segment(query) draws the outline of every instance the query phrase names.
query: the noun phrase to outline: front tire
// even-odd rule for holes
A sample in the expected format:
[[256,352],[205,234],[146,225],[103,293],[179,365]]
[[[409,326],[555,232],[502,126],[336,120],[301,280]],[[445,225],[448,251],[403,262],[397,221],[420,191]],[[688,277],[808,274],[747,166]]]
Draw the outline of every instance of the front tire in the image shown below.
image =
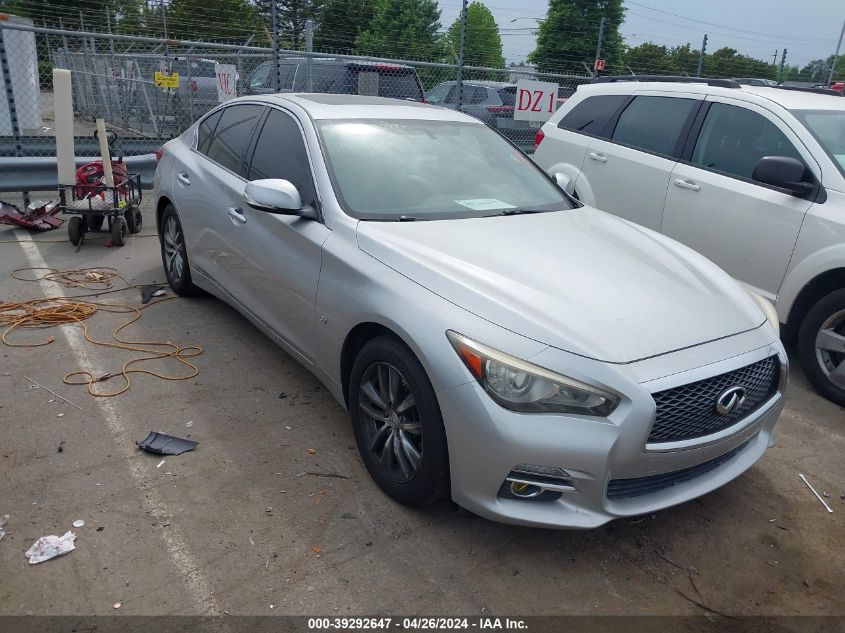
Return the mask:
[[198,290],[192,281],[187,255],[183,230],[181,222],[175,209],[172,205],[167,205],[163,213],[160,224],[160,241],[163,266],[169,284],[173,291],[182,296],[190,296],[196,294]]
[[822,395],[840,406],[845,406],[845,288],[831,293],[818,301],[805,316],[799,328],[797,347],[800,362],[807,378],[814,388]]
[[407,506],[424,506],[446,498],[449,492],[449,468],[446,435],[435,393],[421,363],[406,346],[392,336],[380,336],[364,345],[353,364],[349,385],[349,398],[353,429],[360,454],[368,471],[379,487],[393,499]]

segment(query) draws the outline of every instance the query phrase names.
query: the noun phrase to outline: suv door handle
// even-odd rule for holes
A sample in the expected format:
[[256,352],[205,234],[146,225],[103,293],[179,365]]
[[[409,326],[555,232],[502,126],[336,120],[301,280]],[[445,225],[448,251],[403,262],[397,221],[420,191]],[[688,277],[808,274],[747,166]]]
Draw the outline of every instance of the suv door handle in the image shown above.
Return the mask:
[[247,222],[247,218],[243,214],[242,209],[233,207],[228,208],[228,214],[231,219],[235,222],[239,224],[243,224]]
[[179,183],[185,186],[190,186],[190,180],[187,173],[179,173],[176,177]]
[[604,163],[605,162],[607,162],[607,157],[602,154],[594,152],[589,152],[589,155],[590,159]]
[[681,179],[675,179],[674,184],[680,188],[687,189],[694,191],[700,191],[701,186],[696,183],[695,182]]

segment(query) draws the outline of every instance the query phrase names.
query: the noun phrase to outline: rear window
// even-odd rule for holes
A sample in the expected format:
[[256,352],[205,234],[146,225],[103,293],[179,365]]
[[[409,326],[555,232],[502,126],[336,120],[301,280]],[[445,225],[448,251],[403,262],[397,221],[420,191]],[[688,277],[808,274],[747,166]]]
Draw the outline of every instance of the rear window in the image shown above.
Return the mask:
[[378,96],[392,98],[421,100],[423,96],[422,90],[417,80],[415,73],[406,69],[380,69],[376,68],[379,75]]
[[515,106],[516,100],[516,88],[514,87],[512,88],[505,88],[498,91],[499,96],[502,101],[503,105]]
[[616,112],[629,97],[626,95],[600,95],[587,98],[581,102],[558,123],[559,128],[592,135],[601,135],[605,127]]

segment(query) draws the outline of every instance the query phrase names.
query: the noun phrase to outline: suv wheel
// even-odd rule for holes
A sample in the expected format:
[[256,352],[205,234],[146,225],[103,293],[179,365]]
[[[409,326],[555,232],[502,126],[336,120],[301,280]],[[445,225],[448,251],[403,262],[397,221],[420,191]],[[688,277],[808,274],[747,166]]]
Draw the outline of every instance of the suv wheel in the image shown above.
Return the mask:
[[449,469],[445,430],[434,390],[421,364],[408,348],[393,337],[383,336],[366,343],[356,358],[351,372],[349,401],[354,433],[360,454],[370,474],[381,489],[398,502],[412,506],[422,506],[444,499],[449,493]]
[[845,289],[834,292],[824,297],[815,304],[806,315],[800,327],[798,337],[798,354],[803,369],[809,381],[818,392],[830,400],[841,406],[845,406]]

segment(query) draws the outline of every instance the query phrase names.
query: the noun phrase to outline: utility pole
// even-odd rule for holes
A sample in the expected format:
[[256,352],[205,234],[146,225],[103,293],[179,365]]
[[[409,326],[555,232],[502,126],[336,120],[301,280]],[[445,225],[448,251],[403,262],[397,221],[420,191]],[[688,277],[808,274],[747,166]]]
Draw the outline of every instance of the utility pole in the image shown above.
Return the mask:
[[458,110],[461,110],[463,105],[463,68],[465,61],[465,45],[467,21],[468,0],[462,0],[460,43],[458,64],[456,72],[456,86],[458,94],[458,98],[457,102]]
[[272,45],[274,69],[274,76],[273,80],[274,92],[280,92],[280,71],[278,45],[278,30],[277,7],[277,0],[271,0],[271,13]]
[[598,70],[596,70],[596,63],[601,57],[601,51],[603,42],[605,25],[605,16],[602,16],[600,21],[599,30],[596,53],[594,65],[593,70],[593,77],[596,77],[598,74]]
[[845,36],[845,21],[843,21],[843,25],[840,34],[836,49],[834,53],[833,59],[831,65],[828,80],[828,85],[831,85],[833,81],[836,66],[843,39],[843,36]]
[[166,18],[166,13],[164,0],[161,0],[160,3],[163,28],[164,39],[167,40],[168,38],[168,32]]
[[784,67],[787,54],[787,50],[788,49],[784,48],[782,54],[778,72],[778,83],[781,83],[782,81]]
[[700,52],[698,66],[696,76],[701,77],[708,39],[708,34],[704,34],[702,44]]
[[773,56],[773,65],[776,65],[777,63],[777,56],[779,51],[776,49]]

